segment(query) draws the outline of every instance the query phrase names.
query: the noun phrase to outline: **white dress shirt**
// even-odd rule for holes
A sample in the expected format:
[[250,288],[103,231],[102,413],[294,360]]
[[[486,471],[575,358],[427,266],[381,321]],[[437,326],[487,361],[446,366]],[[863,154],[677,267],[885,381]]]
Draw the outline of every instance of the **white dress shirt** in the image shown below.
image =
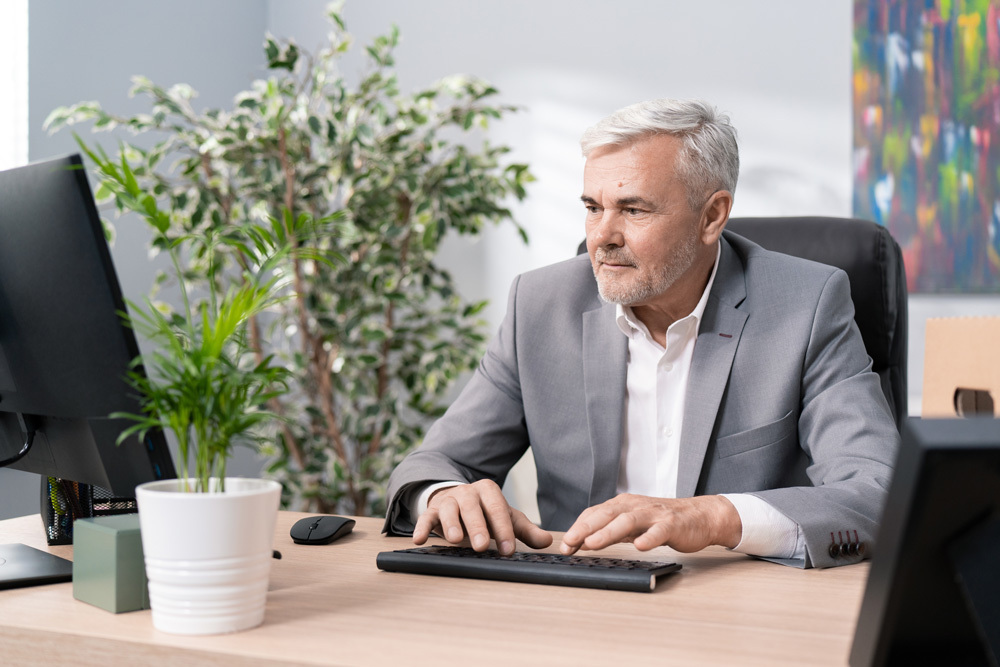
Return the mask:
[[[659,345],[628,307],[616,306],[616,321],[623,334],[628,337],[628,362],[626,384],[626,411],[617,492],[664,498],[675,498],[686,389],[699,327],[716,274],[721,246],[717,246],[716,261],[705,289],[693,312],[669,325],[665,347]],[[742,538],[735,551],[767,558],[805,560],[804,538],[797,524],[759,498],[748,494],[722,494],[735,506],[742,523]],[[438,489],[456,485],[461,482],[439,482],[429,484],[409,495],[411,517],[414,522],[425,511],[431,494]]]
[[[675,498],[686,393],[695,344],[706,305],[715,278],[722,246],[717,246],[716,262],[699,302],[690,314],[672,323],[667,329],[665,348],[655,341],[644,324],[636,318],[631,309],[620,305],[616,306],[616,321],[620,330],[629,338],[624,429],[617,491],[662,498]],[[804,558],[804,540],[797,525],[760,498],[747,494],[722,494],[734,505],[740,516],[743,528],[741,543],[733,550],[764,557],[787,559]]]

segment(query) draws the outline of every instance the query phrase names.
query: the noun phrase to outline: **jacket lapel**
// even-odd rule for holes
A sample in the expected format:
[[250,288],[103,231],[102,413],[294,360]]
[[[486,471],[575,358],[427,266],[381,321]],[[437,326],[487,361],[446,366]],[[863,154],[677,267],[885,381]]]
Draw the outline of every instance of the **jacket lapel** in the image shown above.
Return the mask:
[[587,419],[594,467],[589,501],[591,506],[615,496],[620,461],[627,363],[627,337],[622,334],[615,321],[615,306],[605,303],[603,307],[583,313],[583,372]]
[[727,241],[723,240],[719,267],[700,326],[693,355],[686,395],[677,484],[677,497],[689,497],[695,494],[707,449],[748,313],[736,309],[746,297],[745,271],[743,262]]

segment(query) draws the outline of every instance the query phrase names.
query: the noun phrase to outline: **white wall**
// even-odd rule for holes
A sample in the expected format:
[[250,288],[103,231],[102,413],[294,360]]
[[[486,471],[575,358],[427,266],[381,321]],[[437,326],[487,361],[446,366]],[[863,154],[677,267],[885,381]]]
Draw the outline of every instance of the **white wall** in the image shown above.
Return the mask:
[[[516,273],[570,256],[584,235],[579,197],[582,167],[577,141],[583,129],[621,106],[652,97],[706,97],[731,114],[740,133],[743,167],[734,215],[804,214],[849,215],[851,183],[851,0],[803,3],[798,0],[509,0],[493,3],[458,0],[349,0],[343,14],[359,45],[397,24],[403,34],[396,61],[403,90],[414,90],[450,73],[469,73],[488,79],[501,90],[503,101],[524,107],[523,111],[493,128],[491,137],[514,147],[512,159],[530,162],[538,180],[516,214],[531,236],[531,246],[524,247],[509,228],[491,229],[477,242],[453,238],[443,257],[469,299],[490,298],[493,303],[486,315],[494,327],[502,314],[509,284]],[[39,126],[53,106],[96,98],[109,107],[134,112],[139,102],[125,98],[129,76],[142,73],[161,83],[188,82],[201,92],[206,106],[224,105],[259,73],[263,29],[312,49],[323,43],[328,27],[322,16],[327,0],[175,0],[169,3],[123,3],[110,0],[32,0],[30,22],[30,156],[37,160],[74,149],[69,133],[46,137]],[[919,411],[924,319],[932,315],[1000,313],[1000,301],[993,297],[919,297],[911,300],[910,369],[911,411]],[[151,278],[142,235],[120,227],[114,258],[128,296],[142,295]],[[14,472],[0,470],[0,517],[37,511],[36,484],[8,493]],[[353,55],[343,63],[351,76],[361,60]]]
[[[492,136],[513,146],[513,158],[529,162],[538,178],[517,217],[529,230],[532,244],[524,249],[510,229],[494,230],[470,249],[467,241],[455,242],[449,259],[463,283],[490,296],[493,304],[486,316],[498,324],[511,279],[519,272],[570,256],[583,236],[580,196],[582,164],[577,140],[584,129],[617,108],[652,97],[706,97],[731,114],[740,133],[744,165],[734,215],[798,213],[845,215],[850,213],[851,161],[850,51],[851,27],[850,2],[802,3],[795,0],[748,2],[742,0],[686,1],[511,0],[503,3],[472,3],[461,0],[408,1],[384,0],[377,2],[348,2],[344,13],[349,29],[362,44],[397,23],[403,38],[396,57],[402,89],[415,90],[451,73],[474,73],[499,87],[503,101],[523,106],[524,111],[494,127]],[[306,47],[321,43],[327,27],[315,19],[325,4],[322,0],[269,4],[268,26],[277,36],[292,36]],[[361,63],[345,62],[345,73],[352,73]]]

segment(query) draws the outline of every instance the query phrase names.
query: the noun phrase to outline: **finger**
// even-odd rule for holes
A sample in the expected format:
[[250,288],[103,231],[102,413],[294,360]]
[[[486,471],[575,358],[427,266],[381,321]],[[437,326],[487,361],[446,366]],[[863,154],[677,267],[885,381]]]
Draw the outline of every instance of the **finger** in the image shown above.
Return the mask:
[[489,544],[490,535],[478,492],[471,494],[463,494],[458,502],[461,521],[464,525],[473,549],[477,551],[484,551]]
[[512,509],[511,514],[513,522],[513,528],[515,536],[530,547],[537,549],[546,547],[551,544],[553,539],[551,534],[537,526],[521,511]]
[[667,544],[670,538],[670,529],[667,523],[663,522],[658,522],[650,526],[645,532],[634,539],[633,543],[636,548],[641,551],[647,551],[659,546]]
[[582,545],[583,541],[590,532],[589,524],[586,523],[586,519],[590,512],[590,509],[584,511],[564,534],[561,541],[560,550],[564,555],[571,555],[577,551]]
[[645,532],[646,526],[641,522],[639,513],[627,512],[616,516],[603,527],[590,535],[584,540],[583,548],[591,550],[601,549],[612,544],[630,540],[634,537]]
[[440,533],[447,541],[453,544],[458,544],[464,539],[465,533],[460,514],[459,503],[452,497],[442,498],[437,509],[439,519]]
[[485,511],[485,517],[492,535],[497,543],[498,550],[504,555],[509,555],[515,552],[514,540],[515,536],[512,522],[511,509],[501,491],[496,485],[489,485],[481,491],[480,501]]
[[429,537],[431,532],[438,526],[438,513],[436,509],[429,509],[420,515],[414,528],[413,535],[413,542],[418,545],[424,544]]
[[603,527],[614,518],[614,514],[604,504],[585,509],[563,537],[561,549],[562,553],[569,555],[576,552],[584,543],[587,537]]

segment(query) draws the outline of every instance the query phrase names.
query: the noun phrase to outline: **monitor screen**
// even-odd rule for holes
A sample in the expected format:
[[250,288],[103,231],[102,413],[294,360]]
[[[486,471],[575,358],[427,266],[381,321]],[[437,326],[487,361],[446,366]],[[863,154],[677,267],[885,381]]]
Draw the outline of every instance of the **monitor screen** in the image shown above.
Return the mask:
[[925,420],[910,418],[903,423],[901,447],[862,604],[850,658],[850,665],[997,665],[1000,658],[1000,421],[989,416],[958,419]]
[[134,437],[117,447],[116,438],[130,422],[108,418],[115,411],[139,411],[138,399],[124,378],[139,349],[132,331],[121,321],[125,306],[103,230],[79,155],[75,155],[0,172],[0,460],[17,469],[102,487],[120,496],[133,497],[136,484],[176,475],[163,433],[151,432],[142,443]]

